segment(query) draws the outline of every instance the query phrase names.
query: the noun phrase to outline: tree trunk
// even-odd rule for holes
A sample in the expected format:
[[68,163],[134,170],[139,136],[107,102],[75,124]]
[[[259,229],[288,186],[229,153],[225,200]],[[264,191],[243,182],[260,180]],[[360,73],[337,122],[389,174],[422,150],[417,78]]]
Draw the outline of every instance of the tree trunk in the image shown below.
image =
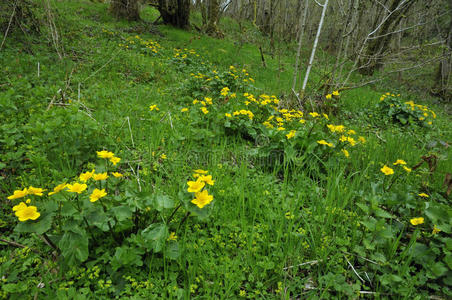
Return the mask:
[[325,15],[327,8],[329,0],[325,0],[325,2],[323,6],[321,17],[318,27],[316,36],[314,42],[309,62],[305,76],[302,87],[302,92],[301,94],[303,95],[306,88],[307,82],[309,77],[310,71],[312,67],[318,42],[323,24]]
[[158,0],[158,9],[162,17],[164,23],[172,25],[179,28],[186,29],[189,27],[190,4],[191,0]]
[[[444,58],[440,61],[438,69],[435,80],[435,89],[439,95],[445,99],[450,99],[451,91],[451,87],[449,86],[452,72],[452,18],[450,20],[449,27],[447,35],[446,46],[444,50]],[[449,0],[449,9],[451,17],[452,17],[452,0]]]
[[383,54],[389,47],[393,35],[392,33],[411,6],[416,0],[409,1],[402,7],[404,0],[393,0],[390,10],[392,13],[383,24],[380,30],[374,33],[378,36],[371,40],[366,51],[365,60],[361,61],[359,72],[364,75],[372,75],[383,66]]
[[116,18],[121,19],[125,19],[131,21],[136,21],[140,19],[138,5],[138,0],[112,0],[111,2],[110,9],[112,13]]
[[219,0],[209,0],[208,9],[208,22],[207,26],[206,31],[209,35],[216,35],[218,31],[218,26],[217,26],[219,15]]

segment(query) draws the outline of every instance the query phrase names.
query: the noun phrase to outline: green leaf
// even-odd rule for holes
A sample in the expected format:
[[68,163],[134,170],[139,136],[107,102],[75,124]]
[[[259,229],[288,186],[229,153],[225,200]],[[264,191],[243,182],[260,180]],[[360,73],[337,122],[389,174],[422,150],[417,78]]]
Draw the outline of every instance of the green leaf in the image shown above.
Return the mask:
[[156,195],[154,198],[154,206],[160,213],[163,209],[167,209],[174,208],[175,204],[175,203],[173,200],[173,199],[166,195]]
[[80,231],[84,234],[75,233],[71,231],[65,232],[58,244],[59,247],[62,252],[61,253],[64,258],[64,263],[69,266],[76,265],[80,263],[85,261],[88,257],[89,252],[88,247],[88,238],[85,231],[83,230]]
[[151,225],[145,229],[143,230],[141,234],[145,242],[145,246],[152,249],[156,253],[161,251],[168,235],[168,229],[166,225],[161,223],[157,223]]
[[435,277],[437,278],[445,274],[448,270],[448,268],[441,262],[437,262],[431,266],[430,269],[430,270]]
[[105,232],[109,230],[108,222],[109,220],[108,216],[105,213],[102,209],[98,209],[89,213],[87,216],[87,218],[89,225],[93,225]]
[[125,206],[119,206],[111,209],[112,213],[115,215],[119,222],[128,219],[132,217],[132,211],[129,207]]
[[179,243],[176,241],[171,241],[166,247],[164,253],[166,257],[170,259],[175,260],[181,255],[180,250]]
[[375,210],[375,214],[377,217],[388,218],[393,218],[393,216],[391,214],[384,210],[380,208],[378,208]]
[[111,263],[113,270],[115,271],[121,267],[126,266],[141,266],[143,265],[143,261],[141,256],[144,252],[135,247],[123,246],[121,247],[117,247],[115,253],[114,257],[112,258]]
[[42,234],[49,230],[50,229],[52,224],[53,214],[51,213],[42,213],[42,214],[36,221],[28,220],[24,222],[19,222],[15,228],[14,230],[17,232],[26,233],[33,233]]
[[446,263],[450,270],[452,270],[452,256],[451,254],[447,254],[444,259],[445,264]]

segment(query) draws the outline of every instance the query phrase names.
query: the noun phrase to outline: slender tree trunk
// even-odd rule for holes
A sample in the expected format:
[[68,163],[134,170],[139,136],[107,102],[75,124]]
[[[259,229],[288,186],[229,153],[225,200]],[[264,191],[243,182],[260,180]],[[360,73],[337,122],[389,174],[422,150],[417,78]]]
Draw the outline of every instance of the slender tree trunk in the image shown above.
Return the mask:
[[325,2],[323,6],[322,12],[316,35],[311,53],[311,54],[307,69],[303,83],[302,88],[302,93],[301,93],[303,96],[309,77],[310,73],[314,60],[316,50],[321,31],[323,25],[324,19],[328,5],[329,0],[325,0]]
[[306,0],[305,3],[303,16],[300,15],[300,21],[298,46],[297,51],[296,60],[294,68],[292,90],[295,91],[297,80],[298,75],[299,63],[303,38],[306,23],[308,8],[309,3],[308,0]]

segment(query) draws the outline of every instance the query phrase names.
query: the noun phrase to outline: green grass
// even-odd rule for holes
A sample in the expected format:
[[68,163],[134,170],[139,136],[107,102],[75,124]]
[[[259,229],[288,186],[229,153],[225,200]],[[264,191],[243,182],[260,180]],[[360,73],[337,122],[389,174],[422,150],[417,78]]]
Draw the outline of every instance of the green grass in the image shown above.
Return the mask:
[[[226,72],[231,65],[246,70],[255,81],[235,89],[249,93],[275,95],[282,101],[289,98],[295,54],[292,45],[281,44],[280,57],[266,54],[267,67],[262,67],[259,46],[268,49],[269,41],[248,23],[244,34],[231,18],[223,21],[225,39],[213,39],[199,33],[158,26],[159,34],[150,33],[149,24],[118,22],[108,15],[106,4],[96,4],[86,1],[54,2],[66,56],[61,61],[50,44],[35,37],[25,42],[17,33],[10,35],[1,53],[0,96],[0,185],[1,192],[0,229],[2,238],[28,246],[39,254],[0,241],[0,297],[15,299],[24,296],[73,298],[194,299],[231,299],[352,298],[369,293],[378,298],[425,298],[431,295],[450,298],[451,266],[451,209],[442,180],[452,168],[451,150],[443,145],[452,141],[449,116],[441,111],[441,107],[425,101],[438,115],[431,128],[397,125],[375,108],[384,89],[379,85],[346,91],[340,95],[338,113],[316,122],[306,114],[307,125],[316,124],[312,132],[296,126],[299,136],[293,140],[267,132],[258,121],[262,112],[254,111],[256,120],[228,125],[224,116],[225,109],[249,109],[241,103],[223,101],[219,93],[222,87],[206,86],[198,88],[190,73]],[[55,207],[54,224],[46,233],[64,252],[58,257],[33,228],[33,221],[19,222],[10,208],[21,200],[6,200],[14,191],[31,185],[51,189],[59,183],[72,181],[83,171],[108,169],[95,152],[106,148],[122,159],[117,169],[125,175],[124,181],[108,181],[113,193],[106,201],[111,221],[115,220],[112,240],[105,222],[105,232],[93,225],[85,227],[81,217],[87,211],[100,218],[102,205],[84,200],[80,214],[68,210],[58,226]],[[189,203],[193,195],[184,192],[195,168],[207,170],[217,182],[209,190],[215,201],[200,210]],[[328,122],[355,130],[368,141],[348,149],[351,157],[346,159],[340,151],[319,145],[315,141],[324,138],[339,145],[325,126]],[[157,54],[146,55],[142,50],[118,46],[136,35],[158,42],[162,47]],[[65,252],[62,234],[89,241],[87,257],[82,260]],[[430,172],[426,163],[410,173],[391,163],[403,158],[411,168],[432,153],[438,159],[436,169]],[[151,233],[164,248],[157,251],[153,241],[143,246],[143,229],[153,224],[167,228],[166,234]],[[63,198],[35,197],[36,205],[45,212],[58,199],[59,203],[79,202],[78,197],[66,202]],[[208,106],[209,114],[203,115],[191,101],[213,96],[215,105]],[[331,57],[321,53],[326,59],[317,63],[310,82],[318,82]],[[199,56],[175,60],[173,48],[194,49]],[[149,23],[159,15],[146,6],[141,16]],[[384,165],[392,166],[397,174],[386,176],[379,169]],[[415,217],[425,217],[425,224],[414,227],[409,221]],[[418,100],[400,87],[403,98]],[[177,243],[167,240],[171,231],[177,235]],[[437,235],[431,233],[434,224],[442,230]],[[313,84],[307,92],[317,98]],[[149,105],[158,105],[159,111],[149,111]],[[158,207],[157,201],[164,201],[169,208]],[[431,196],[424,200],[418,193],[426,193]],[[194,13],[193,22],[199,22],[199,16]],[[185,107],[191,109],[187,114],[180,111]],[[28,223],[31,233],[23,232]],[[252,41],[241,44],[240,38]]]

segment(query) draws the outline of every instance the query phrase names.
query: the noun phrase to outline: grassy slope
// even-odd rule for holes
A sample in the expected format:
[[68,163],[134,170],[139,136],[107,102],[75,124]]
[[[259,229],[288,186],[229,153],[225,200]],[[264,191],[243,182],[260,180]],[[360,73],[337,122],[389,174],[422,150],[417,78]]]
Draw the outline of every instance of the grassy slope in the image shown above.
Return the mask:
[[[135,290],[130,282],[101,273],[100,278],[113,279],[126,296],[142,293],[148,297],[193,297],[211,299],[220,294],[222,298],[233,298],[245,295],[251,298],[291,296],[332,297],[343,296],[364,289],[387,293],[387,289],[378,282],[362,286],[347,264],[344,254],[359,249],[354,253],[367,253],[372,260],[382,258],[372,254],[372,247],[362,250],[363,238],[358,232],[365,231],[359,221],[364,213],[355,205],[372,192],[371,182],[378,182],[380,165],[402,158],[414,165],[421,155],[428,154],[431,141],[452,141],[452,133],[448,123],[450,117],[438,113],[437,129],[430,133],[400,130],[394,127],[378,127],[363,109],[373,106],[383,91],[375,91],[367,87],[346,92],[342,96],[344,114],[335,121],[361,130],[368,140],[364,149],[353,150],[347,169],[333,160],[313,163],[307,168],[290,169],[284,164],[274,164],[267,168],[250,157],[251,144],[236,136],[194,136],[188,119],[178,113],[191,99],[181,87],[188,74],[168,63],[169,50],[159,57],[145,56],[118,47],[117,39],[108,37],[101,29],[116,31],[122,37],[135,36],[134,30],[127,32],[131,24],[117,22],[107,15],[105,5],[81,1],[59,3],[59,14],[66,17],[59,25],[69,32],[64,39],[67,58],[58,61],[51,48],[37,44],[32,46],[34,55],[23,52],[15,57],[19,45],[9,40],[3,55],[2,69],[7,69],[0,82],[10,81],[15,90],[1,89],[3,99],[13,96],[31,107],[24,117],[36,135],[48,135],[44,141],[58,139],[57,144],[44,150],[39,142],[26,150],[32,167],[15,180],[3,180],[3,189],[8,194],[23,185],[44,185],[77,175],[86,168],[86,163],[95,159],[95,150],[105,147],[116,153],[135,168],[138,161],[142,170],[140,178],[146,191],[162,191],[175,198],[193,169],[200,168],[210,170],[215,180],[215,207],[209,221],[202,223],[189,219],[179,234],[182,256],[176,261],[163,260],[156,254],[143,272],[136,273],[133,268],[124,271],[142,284],[152,283],[152,289]],[[219,69],[226,69],[231,65],[246,68],[256,81],[256,89],[282,96],[291,84],[293,57],[289,50],[284,50],[281,59],[285,71],[278,72],[278,58],[267,58],[268,67],[263,69],[257,45],[245,43],[238,51],[237,42],[228,38],[220,40],[159,25],[162,36],[139,32],[141,37],[158,41],[164,49],[191,48]],[[57,90],[65,86],[70,73],[70,82],[67,97],[77,102],[79,82],[83,106],[76,106],[68,115],[59,107],[45,110]],[[429,190],[439,190],[444,173],[452,169],[450,152],[445,152],[430,184]],[[113,291],[79,279],[74,286],[97,290],[100,296],[111,296]],[[42,293],[52,294],[55,288],[72,286],[68,279],[46,286]],[[364,272],[370,264],[354,255],[347,257]],[[312,178],[311,171],[323,164],[326,169],[324,178]],[[157,104],[161,111],[157,120],[149,111],[149,104]],[[155,20],[156,12],[146,8],[143,17],[148,20]],[[400,258],[387,256],[381,263],[397,264]],[[4,231],[12,240],[20,237],[6,226]],[[414,294],[417,288],[410,282],[405,288],[408,294]],[[65,129],[59,127],[73,114],[79,117],[71,120]],[[41,67],[40,77],[35,76],[37,61]],[[11,254],[8,249],[1,252],[4,258]],[[167,154],[168,160],[156,159],[162,154]],[[396,242],[392,238],[387,248],[394,247]],[[405,184],[414,184],[419,181],[407,179]],[[376,254],[390,252],[386,247]],[[5,221],[15,222],[10,214]],[[132,24],[140,31],[142,24]],[[404,223],[408,222],[410,216],[404,216]],[[312,81],[319,80],[314,72]],[[413,194],[420,189],[413,186]],[[86,113],[77,112],[78,107]],[[414,176],[425,176],[420,172]],[[45,280],[53,277],[47,274]]]

